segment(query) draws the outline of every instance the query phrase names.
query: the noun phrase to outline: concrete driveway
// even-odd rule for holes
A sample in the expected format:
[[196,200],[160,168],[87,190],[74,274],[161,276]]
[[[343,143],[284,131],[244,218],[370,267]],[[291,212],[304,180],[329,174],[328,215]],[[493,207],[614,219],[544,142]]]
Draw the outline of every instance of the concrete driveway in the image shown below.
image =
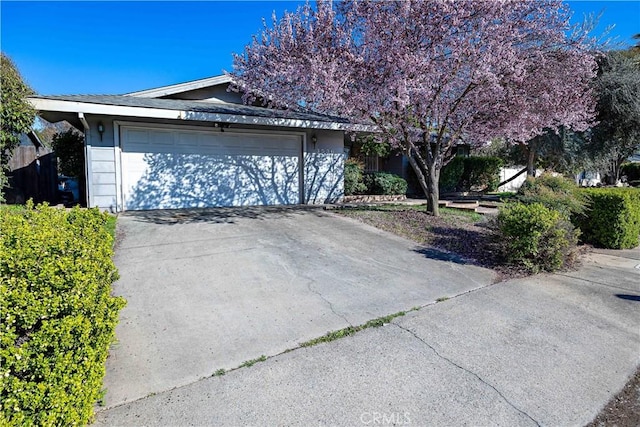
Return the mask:
[[213,426],[266,425],[297,425],[372,426],[395,425],[442,426],[582,426],[591,421],[610,398],[621,389],[640,361],[640,252],[639,248],[631,251],[599,251],[585,256],[581,269],[560,274],[544,274],[498,283],[419,309],[380,327],[367,329],[351,336],[278,355],[256,365],[206,379],[99,413],[96,422],[98,426],[126,426],[209,425]]
[[448,260],[445,254],[422,250],[413,243],[351,220],[314,208],[238,208],[189,211],[161,211],[123,214],[118,219],[119,240],[114,259],[122,277],[115,285],[115,293],[129,300],[116,331],[117,342],[107,362],[105,409],[191,383],[211,375],[219,369],[235,368],[247,360],[279,354],[324,333],[432,302],[441,297],[450,297],[489,285],[497,279],[492,271]]

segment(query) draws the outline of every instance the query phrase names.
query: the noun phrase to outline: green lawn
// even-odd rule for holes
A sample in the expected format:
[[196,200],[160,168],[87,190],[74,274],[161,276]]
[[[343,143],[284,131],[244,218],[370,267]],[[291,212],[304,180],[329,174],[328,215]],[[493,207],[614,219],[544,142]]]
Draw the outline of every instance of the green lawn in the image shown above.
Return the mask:
[[107,221],[105,225],[105,229],[107,230],[114,240],[115,243],[116,226],[117,218],[117,217],[113,215],[108,215],[108,217]]

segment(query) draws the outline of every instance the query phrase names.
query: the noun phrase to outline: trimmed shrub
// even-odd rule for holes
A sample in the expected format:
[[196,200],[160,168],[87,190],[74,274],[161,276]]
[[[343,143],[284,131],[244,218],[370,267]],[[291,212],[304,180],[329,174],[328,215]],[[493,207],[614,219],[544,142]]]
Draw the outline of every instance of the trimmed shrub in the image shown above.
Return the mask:
[[489,157],[471,156],[464,159],[464,171],[461,185],[464,191],[475,189],[479,190],[496,191],[500,182],[500,170],[504,164],[503,160],[497,157]]
[[495,191],[500,181],[500,168],[504,165],[504,161],[497,157],[470,156],[468,157],[456,157],[449,162],[441,171],[439,184],[441,192],[458,192],[476,190],[480,190]]
[[554,176],[550,174],[544,174],[536,178],[528,177],[517,192],[517,199],[525,204],[540,203],[548,208],[557,210],[567,218],[576,218],[584,213],[589,199],[580,190],[573,181],[561,176]]
[[407,188],[407,182],[402,178],[394,174],[383,172],[375,172],[371,173],[364,174],[364,183],[367,189],[367,194],[378,195],[402,195],[406,194]]
[[555,271],[570,265],[574,261],[579,232],[560,212],[549,208],[540,203],[527,204],[519,203],[514,203],[502,208],[497,218],[498,227],[502,240],[503,255],[508,263],[516,265],[521,265],[528,271],[534,273],[542,271]]
[[30,201],[24,210],[0,209],[0,315],[3,327],[0,342],[0,425],[84,425],[92,420],[94,403],[100,398],[108,348],[112,342],[120,308],[124,305],[124,299],[111,296],[111,283],[119,277],[112,260],[112,238],[104,227],[108,215],[95,210],[60,210],[43,205],[34,208]]
[[633,188],[595,188],[591,189],[585,189],[581,191],[589,197],[590,203],[585,215],[578,222],[583,234],[583,241],[601,247],[615,249],[633,248],[639,245],[640,225],[640,190]]
[[350,157],[349,159],[345,160],[344,173],[344,194],[348,196],[358,194],[363,194],[367,188],[363,181],[363,167],[362,163]]
[[454,192],[459,191],[459,184],[461,183],[464,172],[465,164],[465,158],[457,156],[452,159],[448,164],[441,169],[440,173],[439,184],[440,192]]

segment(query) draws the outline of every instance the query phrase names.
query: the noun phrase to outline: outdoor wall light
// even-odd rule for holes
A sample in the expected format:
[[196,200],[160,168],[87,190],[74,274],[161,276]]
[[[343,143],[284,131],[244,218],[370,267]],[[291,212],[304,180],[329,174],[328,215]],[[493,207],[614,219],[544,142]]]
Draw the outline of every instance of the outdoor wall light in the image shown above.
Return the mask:
[[104,126],[102,122],[99,122],[97,126],[97,129],[100,135],[100,139],[102,142],[103,136],[104,130],[105,132]]
[[312,142],[315,150],[317,143],[317,138],[316,134],[313,134],[311,138],[311,139]]

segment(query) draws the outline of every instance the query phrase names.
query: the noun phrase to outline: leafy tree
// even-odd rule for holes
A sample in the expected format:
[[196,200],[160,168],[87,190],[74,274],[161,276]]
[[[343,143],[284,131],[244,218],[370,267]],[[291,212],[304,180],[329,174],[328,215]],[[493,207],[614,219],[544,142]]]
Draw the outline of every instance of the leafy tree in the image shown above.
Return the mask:
[[378,157],[386,157],[390,155],[391,151],[391,147],[389,143],[385,141],[381,141],[373,135],[368,134],[361,139],[361,151],[366,155],[374,155]]
[[70,128],[64,132],[56,133],[53,137],[51,145],[58,159],[58,168],[59,172],[70,177],[77,178],[80,198],[79,202],[82,206],[86,206],[86,188],[85,165],[84,142],[84,136],[72,128]]
[[594,168],[594,163],[589,154],[585,149],[585,144],[587,144],[591,137],[591,132],[588,130],[584,132],[576,132],[561,126],[558,130],[546,132],[530,141],[526,148],[527,158],[527,170],[529,176],[533,176],[532,171],[539,167],[569,176],[573,176],[580,171]]
[[623,52],[611,51],[599,58],[599,71],[594,83],[597,100],[597,119],[598,123],[592,130],[592,139],[585,147],[594,160],[603,161],[606,165],[611,183],[616,183],[620,176],[620,165],[640,147],[640,65]]
[[626,56],[627,56],[634,60],[636,64],[640,64],[640,33],[633,35],[633,39],[636,40],[636,44],[632,46],[627,50],[625,52]]
[[54,134],[52,141],[52,148],[58,159],[58,170],[64,175],[80,179],[84,177],[84,136],[73,129],[68,129],[67,131]]
[[405,1],[361,2],[353,0],[343,2],[319,1],[316,8],[306,5],[273,21],[234,60],[234,89],[244,91],[245,103],[261,101],[264,105],[306,109],[343,116],[375,126],[379,139],[387,141],[407,157],[427,197],[429,212],[438,215],[438,183],[441,168],[453,158],[453,147],[460,143],[477,144],[498,136],[525,142],[549,129],[564,125],[580,130],[587,128],[593,115],[589,84],[595,74],[595,63],[583,31],[566,35],[569,9],[559,0],[489,2],[485,1]]
[[1,95],[0,110],[0,191],[6,184],[6,169],[10,158],[14,150],[19,144],[19,135],[29,131],[35,117],[35,110],[25,98],[34,93],[24,82],[19,72],[11,59],[1,52],[0,67],[0,91]]

